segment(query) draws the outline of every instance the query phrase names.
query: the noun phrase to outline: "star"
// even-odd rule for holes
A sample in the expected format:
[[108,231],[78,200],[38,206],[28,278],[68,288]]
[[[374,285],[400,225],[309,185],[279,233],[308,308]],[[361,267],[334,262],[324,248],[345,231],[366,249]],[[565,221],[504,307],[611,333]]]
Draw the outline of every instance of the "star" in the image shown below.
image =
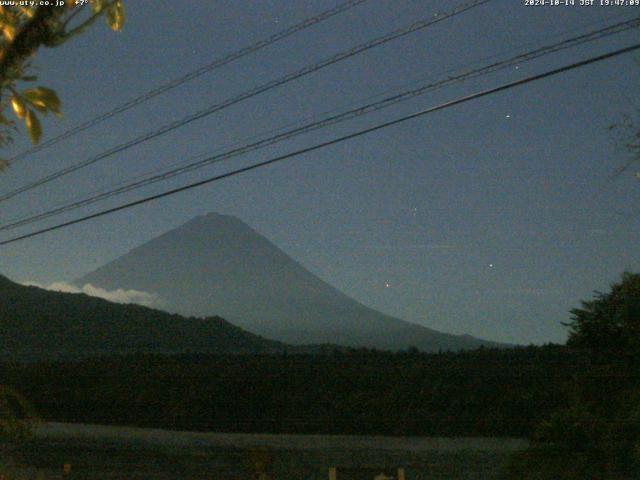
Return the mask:
[[504,117],[508,119],[512,117],[510,116],[512,115],[508,114]]
[[487,266],[490,268],[494,268],[494,264],[492,263],[491,263]]
[[385,282],[384,286],[386,287],[384,288],[390,288],[391,285],[389,284],[391,283]]

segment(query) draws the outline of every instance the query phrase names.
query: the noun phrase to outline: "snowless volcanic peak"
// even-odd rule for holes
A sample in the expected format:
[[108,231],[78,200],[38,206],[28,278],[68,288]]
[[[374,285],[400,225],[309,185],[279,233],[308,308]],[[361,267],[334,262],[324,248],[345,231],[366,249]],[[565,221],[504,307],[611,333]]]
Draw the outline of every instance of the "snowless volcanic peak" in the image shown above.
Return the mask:
[[445,334],[383,314],[359,303],[320,279],[238,218],[214,213],[194,218],[181,226],[157,237],[74,282],[79,285],[88,283],[104,289],[133,289],[158,294],[168,310],[185,315],[202,316],[218,315],[252,332],[289,343],[304,344],[333,343],[351,346],[364,346],[395,350],[414,346],[427,351],[468,348],[494,344],[470,337]]

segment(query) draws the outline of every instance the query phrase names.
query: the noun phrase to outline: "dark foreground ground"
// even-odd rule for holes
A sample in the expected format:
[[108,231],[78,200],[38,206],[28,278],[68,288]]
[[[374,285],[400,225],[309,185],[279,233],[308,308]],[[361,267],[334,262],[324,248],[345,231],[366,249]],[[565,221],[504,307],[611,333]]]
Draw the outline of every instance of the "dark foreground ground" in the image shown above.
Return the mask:
[[17,392],[33,406],[38,418],[52,422],[131,426],[185,431],[287,434],[371,435],[430,437],[529,437],[541,421],[570,402],[568,385],[575,374],[584,370],[585,356],[561,346],[506,349],[483,349],[469,352],[426,354],[415,351],[393,353],[362,349],[346,352],[329,350],[324,354],[222,355],[128,355],[46,363],[0,363],[0,384]]
[[[329,479],[329,467],[337,467],[337,479],[372,479],[382,472],[397,478],[397,468],[403,468],[406,480],[421,479],[494,479],[510,455],[527,447],[527,441],[510,438],[444,438],[364,436],[235,434],[177,432],[161,430],[50,423],[37,428],[36,437],[22,461],[29,467],[20,470],[35,479],[39,472],[46,478],[90,479],[253,479],[257,471],[264,470],[274,479]],[[63,477],[64,464],[70,464],[70,472]]]

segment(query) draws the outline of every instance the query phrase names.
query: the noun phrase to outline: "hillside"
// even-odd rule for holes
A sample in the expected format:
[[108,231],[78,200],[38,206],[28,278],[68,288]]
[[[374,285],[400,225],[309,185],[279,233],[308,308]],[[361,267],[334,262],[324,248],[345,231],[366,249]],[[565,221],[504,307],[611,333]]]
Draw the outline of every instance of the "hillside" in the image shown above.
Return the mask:
[[257,232],[235,217],[212,213],[193,220],[142,245],[74,282],[78,285],[90,284],[110,290],[121,288],[139,290],[159,295],[167,309],[185,315],[206,316],[216,314],[245,329],[267,337],[294,344],[334,343],[346,346],[361,346],[395,350],[414,346],[425,351],[468,349],[497,344],[467,336],[446,334],[381,313],[361,304],[317,277]]
[[78,358],[96,355],[131,353],[253,353],[282,351],[285,346],[278,342],[271,341],[245,331],[216,316],[204,318],[188,318],[133,304],[124,305],[81,294],[52,292],[35,287],[19,285],[0,275],[0,358],[32,361],[49,359]]

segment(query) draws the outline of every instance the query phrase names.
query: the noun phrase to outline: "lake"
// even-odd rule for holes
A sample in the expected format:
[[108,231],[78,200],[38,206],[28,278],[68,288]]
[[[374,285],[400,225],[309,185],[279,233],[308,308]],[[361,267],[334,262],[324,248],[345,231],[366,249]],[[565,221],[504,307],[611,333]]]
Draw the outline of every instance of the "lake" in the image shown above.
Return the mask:
[[230,480],[255,478],[256,471],[265,471],[274,479],[330,479],[330,468],[335,467],[335,480],[372,479],[381,473],[398,479],[398,467],[406,480],[427,479],[493,479],[511,454],[527,447],[527,440],[512,438],[462,438],[319,435],[282,435],[181,432],[164,430],[77,424],[46,423],[35,427],[35,440],[25,459],[30,475],[43,471],[46,478],[62,478],[63,464],[70,465],[68,479],[213,479]]

